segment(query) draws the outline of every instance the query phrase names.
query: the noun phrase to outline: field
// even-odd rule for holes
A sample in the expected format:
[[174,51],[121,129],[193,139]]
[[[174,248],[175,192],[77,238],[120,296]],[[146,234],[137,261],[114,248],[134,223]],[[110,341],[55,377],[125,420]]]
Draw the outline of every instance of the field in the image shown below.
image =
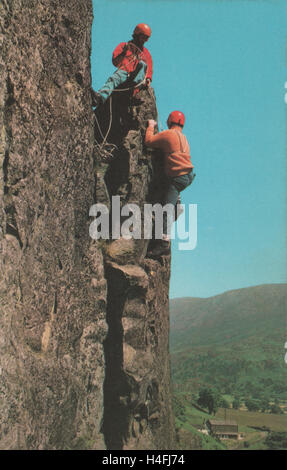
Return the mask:
[[[238,423],[240,431],[240,426],[259,427],[261,428],[265,426],[266,427],[273,431],[287,431],[287,414],[282,415],[266,413],[256,412],[251,412],[247,411],[239,410],[228,409],[226,413],[227,420],[234,420]],[[215,416],[216,419],[224,419],[225,414],[225,410],[219,409]]]
[[264,443],[268,433],[264,428],[268,428],[268,430],[278,432],[287,432],[287,415],[281,415],[258,412],[253,412],[242,410],[236,410],[230,409],[226,410],[226,415],[224,409],[219,409],[215,416],[215,419],[224,420],[225,416],[227,420],[235,420],[238,424],[239,433],[242,435],[242,439],[236,442],[230,440],[224,441],[227,449],[233,449],[241,450],[245,449],[254,450],[267,450],[268,448]]
[[[174,400],[174,408],[176,419],[177,432],[179,440],[178,447],[184,450],[186,449],[219,450],[267,450],[268,448],[264,442],[267,436],[269,431],[276,432],[287,432],[287,414],[282,415],[258,412],[252,412],[241,409],[237,410],[220,408],[215,415],[210,415],[197,407],[188,394],[176,393]],[[209,419],[213,419],[231,421],[237,421],[240,440],[219,440],[212,437],[201,432],[205,427],[205,422]]]

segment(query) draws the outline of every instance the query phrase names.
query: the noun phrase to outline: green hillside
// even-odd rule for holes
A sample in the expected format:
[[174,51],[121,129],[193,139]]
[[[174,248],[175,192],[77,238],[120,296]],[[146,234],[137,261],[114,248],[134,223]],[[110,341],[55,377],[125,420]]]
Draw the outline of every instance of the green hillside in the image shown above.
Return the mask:
[[287,367],[284,361],[285,352],[284,345],[287,340],[286,329],[287,305],[287,284],[274,284],[247,288],[231,291],[209,298],[183,298],[170,300],[171,331],[170,342],[173,381],[176,389],[185,390],[196,394],[201,386],[209,386],[215,388],[222,394],[226,394],[232,397],[237,396],[242,399],[251,398],[258,400],[266,398],[271,401],[278,400],[287,400]]
[[[173,404],[176,424],[177,449],[204,450],[250,450],[287,449],[287,414],[274,414],[258,412],[250,412],[242,410],[225,409],[219,408],[215,415],[210,415],[199,408],[192,400],[188,393],[182,393],[178,391],[174,394]],[[240,435],[240,439],[236,440],[230,439],[224,439],[220,440],[209,434],[204,433],[205,426],[204,423],[210,419],[221,421],[226,420],[236,421],[238,425],[238,431]]]

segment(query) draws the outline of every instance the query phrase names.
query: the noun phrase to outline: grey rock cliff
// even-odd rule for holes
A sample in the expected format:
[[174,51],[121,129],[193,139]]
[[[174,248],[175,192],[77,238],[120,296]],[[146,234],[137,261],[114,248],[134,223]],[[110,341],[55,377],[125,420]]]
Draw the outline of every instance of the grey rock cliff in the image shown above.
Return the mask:
[[[169,449],[174,447],[174,427],[171,404],[169,353],[169,309],[168,300],[170,269],[170,255],[152,259],[152,240],[126,240],[122,238],[107,243],[104,251],[105,273],[108,288],[107,309],[108,334],[105,342],[106,374],[104,388],[104,432],[109,449]],[[98,182],[96,196],[97,202],[105,202],[107,195],[109,200],[116,195],[121,195],[121,204],[134,203],[143,209],[143,204],[161,202],[164,180],[160,155],[154,155],[143,145],[147,119],[157,119],[155,96],[152,89],[144,88],[133,98],[133,91],[113,93],[112,102],[107,103],[96,112],[95,134],[96,142],[100,142],[101,133],[108,138],[106,142],[116,144],[111,164],[106,166],[97,147],[96,154],[98,158]],[[105,129],[110,129],[108,136]]]
[[[113,121],[107,140],[117,146],[113,162],[103,163],[94,139],[100,140],[95,127],[90,94],[90,32],[93,17],[91,1],[4,0],[1,7],[1,34],[2,50],[0,66],[1,85],[0,100],[1,111],[0,172],[0,316],[0,449],[67,449],[82,448],[167,449],[173,446],[173,421],[171,407],[168,341],[169,323],[168,312],[169,256],[155,260],[148,256],[148,241],[140,240],[133,243],[118,240],[99,243],[89,238],[89,209],[94,202],[109,202],[112,194],[120,194],[123,202],[156,201],[160,196],[160,185],[156,176],[158,162],[153,163],[142,142],[146,119],[156,116],[155,99],[146,89],[140,92],[142,102],[135,105],[132,97],[123,92],[113,99]],[[109,122],[109,105],[102,112],[101,125]]]

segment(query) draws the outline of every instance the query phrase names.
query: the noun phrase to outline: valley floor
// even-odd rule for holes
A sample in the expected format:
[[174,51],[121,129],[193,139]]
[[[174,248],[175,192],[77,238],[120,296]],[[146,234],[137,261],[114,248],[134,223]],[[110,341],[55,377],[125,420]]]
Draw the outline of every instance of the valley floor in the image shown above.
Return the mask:
[[[176,422],[178,441],[178,449],[187,450],[268,450],[265,440],[270,432],[286,433],[287,429],[287,414],[274,414],[258,412],[252,412],[241,409],[237,410],[220,408],[215,415],[210,415],[197,407],[185,396],[177,395],[175,408]],[[205,422],[210,419],[232,421],[237,421],[240,439],[236,440],[232,439],[217,439],[207,433],[205,429]]]

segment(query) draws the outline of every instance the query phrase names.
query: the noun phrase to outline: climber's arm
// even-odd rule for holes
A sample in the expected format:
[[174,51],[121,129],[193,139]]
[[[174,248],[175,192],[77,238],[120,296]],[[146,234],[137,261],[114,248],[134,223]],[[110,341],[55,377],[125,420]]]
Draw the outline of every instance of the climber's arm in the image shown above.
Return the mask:
[[168,131],[163,131],[155,135],[154,134],[154,129],[156,122],[152,120],[148,120],[148,126],[146,131],[145,140],[145,145],[151,148],[159,148],[165,151],[169,140]]
[[146,76],[147,82],[149,85],[152,80],[153,72],[153,64],[152,57],[148,50],[146,49],[145,48],[146,61],[147,65],[147,69]]

